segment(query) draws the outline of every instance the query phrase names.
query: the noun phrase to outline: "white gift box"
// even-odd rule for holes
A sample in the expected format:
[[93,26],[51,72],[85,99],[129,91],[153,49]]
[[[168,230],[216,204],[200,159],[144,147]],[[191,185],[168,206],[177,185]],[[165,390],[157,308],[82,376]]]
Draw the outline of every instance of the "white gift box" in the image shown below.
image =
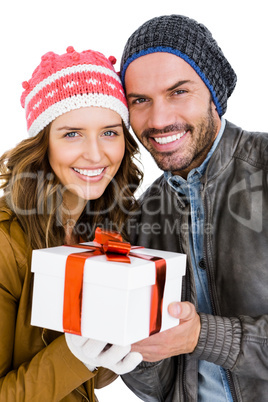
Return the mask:
[[[113,344],[127,345],[148,337],[150,333],[151,294],[152,287],[155,283],[156,269],[154,262],[130,256],[131,264],[107,261],[105,254],[91,257],[85,261],[84,270],[82,300],[81,332],[83,336]],[[87,251],[68,246],[62,246],[45,249],[34,250],[32,258],[32,272],[34,272],[34,282],[31,325],[37,326],[63,332],[63,314],[65,271],[67,255]],[[179,324],[179,320],[168,315],[167,308],[170,302],[180,301],[182,277],[185,273],[186,261],[186,255],[177,253],[143,248],[131,249],[131,254],[144,254],[163,258],[166,262],[166,278],[163,301],[161,332]],[[90,242],[82,245],[96,245],[96,243]]]

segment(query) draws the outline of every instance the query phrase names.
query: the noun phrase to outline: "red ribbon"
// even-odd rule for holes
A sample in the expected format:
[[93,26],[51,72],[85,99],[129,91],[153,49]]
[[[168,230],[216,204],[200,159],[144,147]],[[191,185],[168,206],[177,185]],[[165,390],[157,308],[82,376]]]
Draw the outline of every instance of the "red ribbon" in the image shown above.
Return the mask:
[[99,255],[106,255],[107,260],[111,261],[129,263],[131,262],[129,256],[151,261],[155,263],[156,280],[152,290],[150,324],[150,335],[159,332],[161,328],[162,316],[163,299],[166,276],[166,261],[162,258],[141,254],[131,253],[130,250],[138,247],[131,247],[130,243],[125,243],[119,233],[107,231],[97,228],[95,232],[95,242],[100,244],[92,246],[79,244],[70,246],[73,247],[88,250],[80,253],[73,253],[68,256],[66,261],[64,299],[63,312],[63,328],[65,332],[81,335],[82,296],[83,288],[83,278],[85,261],[89,258]]

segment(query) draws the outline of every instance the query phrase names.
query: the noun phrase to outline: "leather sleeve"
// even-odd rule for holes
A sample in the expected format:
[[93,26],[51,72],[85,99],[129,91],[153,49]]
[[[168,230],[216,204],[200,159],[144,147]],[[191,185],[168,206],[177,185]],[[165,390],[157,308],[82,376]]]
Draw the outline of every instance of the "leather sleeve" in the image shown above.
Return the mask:
[[140,398],[144,401],[151,402],[171,402],[175,384],[176,372],[176,361],[174,358],[170,358],[154,363],[142,362],[138,367],[131,372],[122,376],[123,380],[128,387],[132,391]]
[[233,317],[229,318],[209,315],[200,313],[201,323],[201,331],[198,343],[196,348],[192,355],[194,357],[201,360],[206,360],[221,366],[226,369],[239,376],[250,377],[262,380],[267,380],[268,366],[268,316],[265,315],[254,318],[246,316],[240,316],[238,319]]

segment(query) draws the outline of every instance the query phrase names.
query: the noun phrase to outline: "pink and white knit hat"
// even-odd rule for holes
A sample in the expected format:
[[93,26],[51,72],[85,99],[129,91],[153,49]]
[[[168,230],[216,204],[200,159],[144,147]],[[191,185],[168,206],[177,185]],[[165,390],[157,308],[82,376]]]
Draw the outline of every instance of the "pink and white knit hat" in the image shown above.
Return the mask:
[[93,50],[89,50],[78,53],[70,46],[65,54],[59,55],[52,52],[48,52],[41,58],[41,62],[32,75],[31,79],[22,83],[24,90],[21,97],[21,103],[26,112],[27,128],[30,136],[35,136],[52,121],[59,116],[69,111],[83,107],[94,106],[108,108],[118,113],[122,118],[127,127],[129,127],[129,117],[127,104],[122,85],[118,75],[115,71],[113,65],[116,61],[114,57],[107,58],[102,54]]

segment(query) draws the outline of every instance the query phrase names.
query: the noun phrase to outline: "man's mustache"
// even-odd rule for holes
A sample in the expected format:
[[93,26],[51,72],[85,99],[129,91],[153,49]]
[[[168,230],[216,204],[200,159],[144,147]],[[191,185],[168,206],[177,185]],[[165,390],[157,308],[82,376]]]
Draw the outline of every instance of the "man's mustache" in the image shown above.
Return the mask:
[[186,124],[180,124],[179,123],[175,124],[169,125],[161,129],[151,128],[146,129],[142,132],[141,137],[142,138],[148,138],[157,134],[164,134],[172,132],[177,132],[188,131],[192,129],[192,128],[190,125]]

